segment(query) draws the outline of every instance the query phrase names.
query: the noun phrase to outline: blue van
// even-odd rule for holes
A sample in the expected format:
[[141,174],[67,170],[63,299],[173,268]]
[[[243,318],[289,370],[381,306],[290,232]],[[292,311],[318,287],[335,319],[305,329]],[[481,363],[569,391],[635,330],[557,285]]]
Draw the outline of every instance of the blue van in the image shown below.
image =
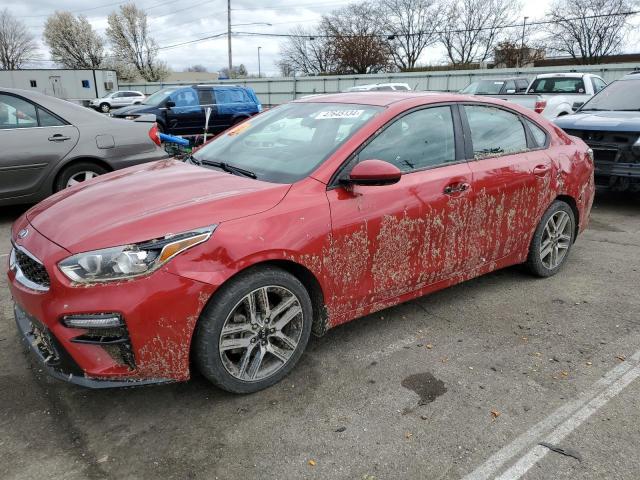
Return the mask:
[[212,109],[208,129],[209,133],[216,134],[237,123],[262,111],[262,106],[252,88],[232,85],[194,85],[192,86],[177,86],[165,88],[151,95],[141,104],[122,108],[113,113],[113,117],[133,120],[143,114],[156,114],[158,127],[162,132],[175,135],[192,135],[204,133],[205,123],[205,112],[208,106]]

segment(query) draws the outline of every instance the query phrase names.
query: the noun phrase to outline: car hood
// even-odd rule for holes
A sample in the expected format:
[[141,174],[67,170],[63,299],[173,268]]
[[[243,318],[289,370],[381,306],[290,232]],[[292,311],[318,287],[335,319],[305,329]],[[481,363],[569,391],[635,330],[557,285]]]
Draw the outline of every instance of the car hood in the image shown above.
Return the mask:
[[138,105],[132,105],[119,108],[114,112],[118,115],[139,114],[153,112],[157,111],[158,107],[149,105],[140,104]]
[[627,132],[635,132],[640,131],[640,112],[605,111],[601,112],[582,112],[557,118],[554,120],[555,124],[564,129],[591,130],[601,130]]
[[291,185],[268,183],[170,159],[137,166],[107,174],[57,193],[27,211],[27,218],[35,229],[55,243],[73,253],[145,241],[210,225],[263,212],[277,205],[287,192]]

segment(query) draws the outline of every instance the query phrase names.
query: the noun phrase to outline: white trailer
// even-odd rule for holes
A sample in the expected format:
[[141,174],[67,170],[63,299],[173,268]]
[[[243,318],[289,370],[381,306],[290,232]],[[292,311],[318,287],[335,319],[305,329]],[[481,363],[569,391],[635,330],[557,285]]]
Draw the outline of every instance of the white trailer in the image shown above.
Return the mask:
[[118,89],[118,84],[116,72],[112,70],[102,70],[44,69],[26,69],[22,70],[0,70],[0,87],[14,88],[35,91],[85,105],[94,98],[100,98]]

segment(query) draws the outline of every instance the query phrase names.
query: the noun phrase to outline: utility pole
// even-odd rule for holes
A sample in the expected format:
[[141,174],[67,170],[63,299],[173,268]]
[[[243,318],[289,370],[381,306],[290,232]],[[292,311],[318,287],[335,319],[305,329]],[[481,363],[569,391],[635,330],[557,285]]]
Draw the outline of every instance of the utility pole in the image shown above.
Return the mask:
[[525,36],[526,22],[528,18],[526,15],[523,20],[523,27],[521,41],[520,55],[518,57],[517,67],[521,67],[524,62],[524,42]]
[[260,55],[260,51],[262,47],[260,46],[257,47],[258,53],[258,75],[260,79],[261,77],[261,66]]
[[228,30],[227,34],[228,40],[228,67],[229,71],[228,74],[231,78],[233,65],[232,64],[232,54],[231,31],[231,0],[227,0],[228,8]]

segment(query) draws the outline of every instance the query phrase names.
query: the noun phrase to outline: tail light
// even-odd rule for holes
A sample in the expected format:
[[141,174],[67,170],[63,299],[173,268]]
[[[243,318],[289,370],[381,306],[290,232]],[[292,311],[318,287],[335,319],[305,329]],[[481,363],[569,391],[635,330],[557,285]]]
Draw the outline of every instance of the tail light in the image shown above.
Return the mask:
[[540,114],[543,112],[547,105],[547,101],[545,100],[539,100],[535,102],[534,110],[535,112]]
[[148,133],[149,137],[156,145],[161,146],[161,142],[159,134],[159,131],[156,123],[154,123]]

